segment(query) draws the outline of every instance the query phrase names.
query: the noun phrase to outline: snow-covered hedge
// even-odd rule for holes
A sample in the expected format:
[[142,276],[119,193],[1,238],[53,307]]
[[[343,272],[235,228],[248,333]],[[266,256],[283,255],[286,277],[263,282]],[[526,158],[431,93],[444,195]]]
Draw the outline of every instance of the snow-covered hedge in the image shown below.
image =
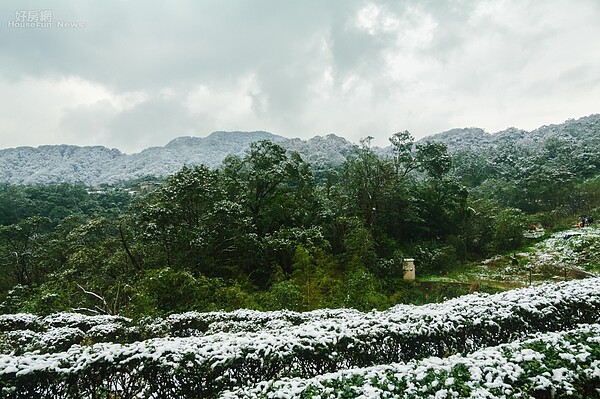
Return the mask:
[[44,317],[29,314],[21,313],[19,314],[10,314],[0,315],[0,331],[28,330],[39,331],[46,330],[56,327],[65,327],[78,328],[85,332],[94,326],[103,325],[109,323],[116,323],[131,324],[131,319],[119,316],[106,315],[88,316],[76,313],[58,313]]
[[107,342],[129,343],[146,339],[172,337],[186,337],[199,336],[221,332],[253,332],[284,329],[317,320],[333,319],[341,322],[352,317],[360,317],[364,313],[351,309],[326,309],[309,312],[277,311],[269,312],[242,309],[231,312],[191,312],[170,315],[163,318],[145,319],[134,325],[130,319],[118,316],[89,316],[73,313],[59,313],[44,317],[28,314],[18,314],[0,315],[0,353],[21,353],[35,350],[44,353],[65,350],[76,344],[89,344]]
[[357,369],[351,369],[307,379],[285,379],[277,381],[262,382],[253,386],[223,393],[221,397],[225,399],[256,398],[407,398],[575,398],[600,398],[600,324],[581,326],[574,330],[541,334],[535,338],[483,349],[464,356],[454,355],[447,358],[431,357],[421,360]]
[[89,316],[73,313],[58,313],[44,317],[27,314],[0,315],[0,353],[7,353],[20,354],[25,352],[36,351],[44,353],[49,352],[63,351],[77,344],[103,342],[117,342],[124,343],[141,339],[140,329],[132,324],[132,320],[124,317],[107,315]]
[[307,312],[296,312],[287,310],[266,312],[243,309],[230,312],[190,312],[179,314],[174,314],[166,317],[147,321],[143,325],[143,331],[148,338],[163,337],[181,337],[198,336],[223,332],[233,333],[238,332],[253,332],[283,329],[315,321],[334,320],[341,322],[350,318],[363,317],[363,313],[353,309],[323,309]]
[[[293,377],[307,378],[340,370],[421,359],[433,356],[444,357],[459,353],[465,354],[486,347],[512,341],[532,333],[564,330],[582,323],[600,323],[600,278],[540,286],[492,295],[469,295],[442,303],[422,306],[401,305],[384,312],[328,311],[303,314],[273,312],[262,314],[254,312],[223,313],[220,321],[214,321],[215,315],[188,314],[176,319],[185,320],[186,337],[165,337],[124,344],[102,342],[91,345],[73,345],[67,351],[52,353],[29,352],[21,354],[0,355],[0,386],[8,397],[103,397],[109,392],[118,392],[120,398],[148,397],[214,397],[226,389],[232,389],[265,380]],[[202,333],[192,334],[194,325],[212,327],[202,327]],[[252,320],[260,320],[261,328],[252,327]],[[214,320],[207,324],[199,323],[205,316]]]
[[35,331],[41,329],[41,318],[37,316],[30,314],[22,313],[17,314],[0,315],[0,332],[20,330],[33,330]]

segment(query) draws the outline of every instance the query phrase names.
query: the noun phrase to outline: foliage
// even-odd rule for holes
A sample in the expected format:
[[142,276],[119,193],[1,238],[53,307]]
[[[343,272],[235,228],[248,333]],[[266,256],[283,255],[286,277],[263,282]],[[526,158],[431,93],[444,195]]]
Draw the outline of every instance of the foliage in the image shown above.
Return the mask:
[[[600,356],[598,344],[600,304],[599,278],[552,284],[493,295],[471,295],[439,304],[418,307],[403,305],[381,312],[362,313],[349,310],[302,312],[224,312],[180,314],[132,326],[131,320],[117,317],[58,314],[42,318],[30,315],[0,316],[0,329],[10,332],[3,337],[6,354],[0,355],[0,387],[7,398],[35,395],[42,398],[115,396],[132,399],[140,395],[170,397],[259,397],[264,390],[283,389],[291,380],[266,384],[261,382],[295,376],[294,385],[318,387],[310,380],[306,385],[297,378],[312,378],[326,373],[385,364],[382,382],[389,377],[388,370],[395,372],[390,382],[398,390],[406,379],[435,390],[434,379],[463,396],[478,388],[494,389],[496,376],[509,372],[504,383],[519,382],[516,386],[523,391],[557,389],[590,394],[600,383],[597,375]],[[337,385],[335,376],[319,377],[319,382],[330,377],[332,390],[345,398],[350,388],[357,393],[371,383],[385,387],[369,377],[369,368],[340,372],[366,375]],[[493,348],[537,333],[545,334],[533,339]],[[29,349],[18,353],[9,349],[18,342]],[[549,386],[546,380],[555,378],[557,383]],[[40,347],[45,348],[45,354],[35,351]],[[238,393],[223,392],[240,388]],[[479,385],[483,380],[492,385]]]
[[135,318],[193,310],[202,311],[239,308],[312,310],[317,308],[345,306],[363,310],[387,308],[398,300],[414,302],[426,297],[402,284],[402,257],[415,257],[419,275],[443,275],[463,262],[518,250],[524,244],[522,232],[532,224],[557,227],[600,209],[595,151],[587,147],[584,166],[577,140],[554,135],[530,145],[518,140],[522,135],[515,131],[492,147],[451,152],[441,141],[416,141],[407,130],[392,135],[388,153],[371,147],[371,138],[362,139],[339,168],[321,169],[317,180],[310,165],[297,154],[269,141],[254,142],[244,156],[228,156],[220,167],[187,166],[150,189],[133,191],[107,185],[94,189],[75,184],[17,186],[0,184],[0,308],[4,312],[28,311],[43,314],[72,309],[89,313],[120,314]]
[[367,394],[371,398],[395,398],[399,397],[422,398],[482,398],[532,397],[597,398],[600,390],[600,344],[598,340],[600,325],[583,325],[576,329],[563,332],[539,335],[534,338],[489,348],[465,355],[456,355],[442,359],[435,357],[410,362],[346,370],[310,379],[301,379],[272,381],[249,388],[226,392],[222,397],[230,399],[239,398],[296,397],[361,398]]
[[[502,254],[512,256],[524,246],[523,231],[533,225],[561,229],[600,210],[598,129],[582,132],[574,128],[566,134],[529,135],[511,128],[490,146],[450,151],[442,141],[416,141],[407,130],[392,135],[388,152],[372,147],[370,136],[353,149],[340,167],[320,168],[316,179],[312,167],[301,156],[269,141],[254,142],[243,156],[228,156],[220,167],[188,166],[159,183],[135,191],[106,185],[92,189],[78,184],[0,185],[0,387],[3,397],[255,397],[284,395],[343,397],[393,397],[408,393],[414,397],[597,397],[599,392],[598,325],[577,326],[581,323],[599,323],[600,306],[597,278],[492,295],[479,294],[421,307],[393,304],[430,302],[484,288],[478,284],[434,284],[426,282],[423,275],[446,279],[466,261]],[[570,262],[592,272],[599,270],[594,241],[553,235],[547,242],[566,248],[560,258],[543,260],[555,264],[550,273]],[[416,258],[417,282],[403,281],[403,258]]]

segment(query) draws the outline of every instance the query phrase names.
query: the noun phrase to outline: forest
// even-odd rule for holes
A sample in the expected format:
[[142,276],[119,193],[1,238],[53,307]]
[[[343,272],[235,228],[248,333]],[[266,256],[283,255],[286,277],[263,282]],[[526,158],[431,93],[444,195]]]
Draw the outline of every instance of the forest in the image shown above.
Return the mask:
[[600,152],[594,147],[574,151],[572,141],[549,138],[535,148],[510,142],[487,149],[470,148],[450,152],[445,144],[436,141],[416,142],[408,130],[392,135],[390,151],[384,154],[373,150],[370,137],[363,140],[341,166],[313,167],[298,154],[269,141],[254,142],[244,156],[228,156],[219,168],[196,165],[186,167],[148,188],[140,181],[91,188],[80,184],[0,185],[0,312],[45,315],[69,310],[88,315],[115,315],[138,319],[184,312],[244,309],[309,311],[323,308],[386,309],[401,303],[421,304],[470,292],[468,287],[439,286],[426,294],[413,283],[402,280],[402,259],[415,258],[419,276],[442,275],[466,262],[518,250],[524,243],[523,231],[533,224],[555,230],[574,225],[581,215],[595,215],[600,205]]

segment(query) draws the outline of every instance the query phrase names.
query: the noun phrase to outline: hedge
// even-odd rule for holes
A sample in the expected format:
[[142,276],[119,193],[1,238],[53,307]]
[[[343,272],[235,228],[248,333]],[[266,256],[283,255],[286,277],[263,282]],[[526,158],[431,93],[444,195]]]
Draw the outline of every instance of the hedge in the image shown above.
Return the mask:
[[[400,305],[384,312],[327,311],[304,314],[289,312],[246,313],[222,314],[221,324],[214,322],[215,315],[188,315],[182,318],[205,327],[196,330],[184,322],[187,336],[153,338],[129,343],[102,342],[85,345],[71,345],[68,349],[54,352],[33,351],[0,355],[0,388],[7,397],[65,398],[70,397],[92,398],[115,397],[123,398],[196,397],[216,397],[222,392],[264,381],[289,377],[308,378],[345,369],[411,361],[431,357],[442,358],[457,354],[467,354],[482,348],[513,341],[533,333],[566,330],[579,324],[600,322],[600,279],[596,278],[540,286],[492,295],[469,295],[442,303],[420,306]],[[211,332],[207,325],[231,328],[232,333],[217,329]],[[251,327],[249,322],[257,318],[262,320],[261,328]],[[214,318],[212,323],[202,324],[203,317]]]

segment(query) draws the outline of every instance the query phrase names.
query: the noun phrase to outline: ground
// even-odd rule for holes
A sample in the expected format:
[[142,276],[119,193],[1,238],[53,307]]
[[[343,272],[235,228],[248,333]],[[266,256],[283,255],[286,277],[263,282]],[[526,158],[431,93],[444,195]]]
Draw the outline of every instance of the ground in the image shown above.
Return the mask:
[[505,288],[512,288],[553,281],[569,280],[600,275],[600,229],[595,227],[586,227],[570,229],[552,233],[548,232],[541,237],[528,240],[528,244],[519,251],[498,255],[482,261],[472,262],[450,270],[444,277],[422,277],[426,281],[452,282],[475,285],[482,284],[492,287]]

